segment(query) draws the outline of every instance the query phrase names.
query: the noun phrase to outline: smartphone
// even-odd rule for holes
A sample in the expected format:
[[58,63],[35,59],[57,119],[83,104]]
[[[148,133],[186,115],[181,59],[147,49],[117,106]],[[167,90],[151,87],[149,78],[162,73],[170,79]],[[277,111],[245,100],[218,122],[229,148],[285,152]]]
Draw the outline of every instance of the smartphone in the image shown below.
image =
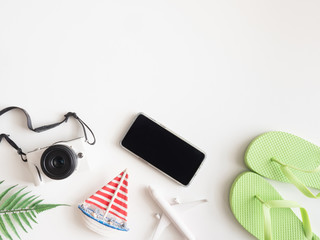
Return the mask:
[[205,154],[194,146],[184,140],[163,126],[142,113],[139,113],[121,142],[121,145],[126,149],[177,182],[185,186],[189,185],[199,168],[205,158]]

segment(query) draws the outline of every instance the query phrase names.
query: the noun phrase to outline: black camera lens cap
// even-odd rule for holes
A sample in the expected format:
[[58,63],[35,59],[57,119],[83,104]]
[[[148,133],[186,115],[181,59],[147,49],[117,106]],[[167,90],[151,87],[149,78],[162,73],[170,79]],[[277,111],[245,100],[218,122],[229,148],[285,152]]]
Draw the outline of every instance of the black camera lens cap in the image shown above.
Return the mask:
[[58,145],[53,145],[47,148],[43,153],[41,157],[41,166],[43,173],[47,176],[52,179],[59,180],[64,179],[68,177],[73,173],[77,166],[78,161],[77,156],[73,149],[65,145],[57,144]]

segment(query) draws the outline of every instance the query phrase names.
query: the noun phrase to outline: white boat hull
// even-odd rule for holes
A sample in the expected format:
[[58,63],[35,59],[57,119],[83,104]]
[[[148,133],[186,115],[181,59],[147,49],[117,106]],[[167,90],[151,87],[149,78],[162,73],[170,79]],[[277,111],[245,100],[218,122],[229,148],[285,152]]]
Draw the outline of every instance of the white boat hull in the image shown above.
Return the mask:
[[125,231],[118,230],[104,225],[98,222],[93,219],[82,213],[81,214],[82,220],[83,220],[85,225],[90,229],[95,232],[103,236],[108,237],[113,237],[116,235],[125,233]]

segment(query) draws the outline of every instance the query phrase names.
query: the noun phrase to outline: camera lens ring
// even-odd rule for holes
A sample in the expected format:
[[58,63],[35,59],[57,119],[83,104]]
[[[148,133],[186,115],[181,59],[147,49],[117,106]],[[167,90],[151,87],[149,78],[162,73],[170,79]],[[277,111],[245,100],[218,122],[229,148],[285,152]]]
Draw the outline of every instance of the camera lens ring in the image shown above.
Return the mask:
[[48,177],[52,179],[59,180],[64,179],[68,177],[73,173],[77,166],[78,160],[77,156],[73,149],[65,145],[60,144],[56,144],[49,147],[44,151],[41,157],[41,168],[44,174]]

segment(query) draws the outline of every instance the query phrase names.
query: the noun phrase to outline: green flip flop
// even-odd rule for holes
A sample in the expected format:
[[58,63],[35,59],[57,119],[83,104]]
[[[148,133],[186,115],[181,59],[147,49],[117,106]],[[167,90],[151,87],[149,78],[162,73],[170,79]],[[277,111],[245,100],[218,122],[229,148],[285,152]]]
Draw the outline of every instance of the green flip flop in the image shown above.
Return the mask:
[[[257,238],[261,240],[320,240],[316,235],[312,233],[310,222],[306,210],[293,201],[289,201],[283,200],[277,191],[263,178],[257,174],[250,172],[245,172],[238,176],[231,187],[229,200],[232,211],[234,215],[241,225],[249,232]],[[302,219],[302,223],[299,219],[290,208],[300,208]]]
[[285,132],[268,132],[255,138],[248,147],[245,154],[245,163],[251,170],[263,176],[274,180],[293,183],[305,196],[312,198],[320,198],[320,192],[318,195],[314,195],[307,187],[315,188],[320,190],[320,147],[317,146],[301,138]]

